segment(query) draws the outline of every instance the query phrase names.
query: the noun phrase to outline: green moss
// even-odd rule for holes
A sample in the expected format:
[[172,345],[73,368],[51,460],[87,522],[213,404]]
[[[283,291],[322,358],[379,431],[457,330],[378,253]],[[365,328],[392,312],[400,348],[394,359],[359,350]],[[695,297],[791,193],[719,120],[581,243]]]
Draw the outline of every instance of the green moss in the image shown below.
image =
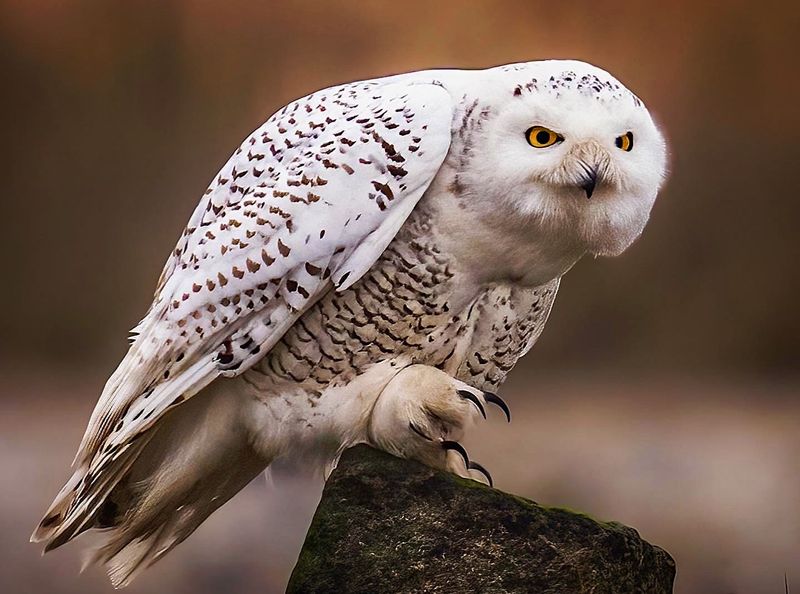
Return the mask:
[[542,506],[523,498],[503,493],[480,483],[437,471],[417,463],[396,458],[361,445],[345,453],[336,471],[331,475],[286,592],[388,593],[401,592],[631,592],[670,593],[675,566],[667,554],[643,541],[634,530],[615,523],[599,522],[585,514],[568,509]]

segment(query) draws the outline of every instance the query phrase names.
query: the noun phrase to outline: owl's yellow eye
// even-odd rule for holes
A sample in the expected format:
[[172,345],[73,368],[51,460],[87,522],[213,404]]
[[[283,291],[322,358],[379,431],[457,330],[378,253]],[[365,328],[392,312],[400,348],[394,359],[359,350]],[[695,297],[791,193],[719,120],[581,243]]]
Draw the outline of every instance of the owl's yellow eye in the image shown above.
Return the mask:
[[630,131],[625,134],[621,136],[617,137],[615,143],[617,147],[629,153],[633,148],[634,141],[633,140],[633,135]]
[[529,144],[536,148],[544,148],[549,147],[563,140],[563,137],[559,134],[549,129],[542,126],[533,126],[526,131],[526,137]]

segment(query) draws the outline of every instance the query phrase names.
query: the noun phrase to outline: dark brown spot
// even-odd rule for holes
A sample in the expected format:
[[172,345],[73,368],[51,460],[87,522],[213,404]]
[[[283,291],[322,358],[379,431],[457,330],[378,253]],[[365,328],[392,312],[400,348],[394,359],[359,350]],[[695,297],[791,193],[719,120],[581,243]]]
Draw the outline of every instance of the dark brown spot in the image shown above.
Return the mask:
[[387,168],[390,173],[397,178],[401,178],[407,175],[407,171],[400,167],[389,164]]
[[252,273],[256,272],[260,269],[261,265],[256,262],[255,262],[248,258],[246,261],[246,265],[248,270]]
[[380,191],[382,193],[390,200],[394,199],[394,195],[390,187],[386,184],[374,181],[372,183],[376,190]]

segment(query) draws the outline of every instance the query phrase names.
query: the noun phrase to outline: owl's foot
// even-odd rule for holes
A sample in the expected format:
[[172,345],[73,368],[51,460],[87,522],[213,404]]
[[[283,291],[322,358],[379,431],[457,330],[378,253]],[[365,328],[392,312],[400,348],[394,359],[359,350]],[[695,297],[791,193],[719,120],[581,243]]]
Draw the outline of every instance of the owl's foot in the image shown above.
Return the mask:
[[[491,475],[487,469],[481,464],[470,459],[466,449],[457,441],[444,440],[436,441],[427,436],[423,433],[414,425],[410,423],[409,427],[422,438],[434,443],[434,447],[441,447],[446,453],[452,451],[458,454],[463,461],[465,469],[468,471],[474,470],[483,474],[487,480],[489,485],[493,487],[493,480]],[[461,474],[455,471],[456,474]]]
[[459,442],[478,415],[486,419],[486,404],[493,404],[500,407],[510,422],[510,412],[505,402],[497,395],[474,388],[433,367],[422,365],[411,365],[396,375],[383,390],[377,400],[370,419],[370,439],[374,445],[397,456],[417,460],[436,468],[440,468],[461,476],[471,478],[473,470],[483,474],[491,486],[492,479],[489,473],[482,465],[469,459],[467,452]]

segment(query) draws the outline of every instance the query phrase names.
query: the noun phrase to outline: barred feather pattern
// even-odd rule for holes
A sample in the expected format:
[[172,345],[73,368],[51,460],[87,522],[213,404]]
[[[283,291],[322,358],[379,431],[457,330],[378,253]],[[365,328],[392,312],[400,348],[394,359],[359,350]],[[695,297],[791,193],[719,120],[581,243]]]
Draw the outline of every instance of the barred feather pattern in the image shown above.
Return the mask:
[[455,288],[462,281],[450,256],[437,245],[433,228],[435,217],[425,205],[420,205],[368,273],[346,292],[330,292],[302,316],[264,358],[244,375],[262,394],[280,393],[283,388],[301,388],[307,395],[312,409],[328,387],[346,384],[382,359],[405,356],[410,364],[424,364],[444,369],[457,378],[480,389],[496,390],[521,356],[528,352],[543,330],[558,289],[558,278],[540,287],[525,289],[504,284],[492,285],[478,291],[465,308],[456,308],[451,300]]

